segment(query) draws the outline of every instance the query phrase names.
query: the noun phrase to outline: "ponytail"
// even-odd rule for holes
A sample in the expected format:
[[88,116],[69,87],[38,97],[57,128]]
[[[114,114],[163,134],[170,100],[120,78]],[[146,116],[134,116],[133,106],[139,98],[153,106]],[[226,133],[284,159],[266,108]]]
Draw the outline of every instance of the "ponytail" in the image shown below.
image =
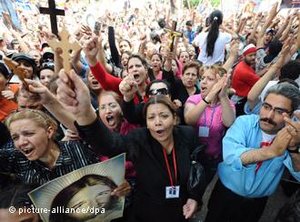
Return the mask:
[[215,45],[215,43],[219,35],[219,26],[222,24],[223,16],[222,12],[218,10],[216,10],[212,12],[209,17],[210,27],[207,37],[207,40],[206,53],[208,57],[213,56],[214,49]]

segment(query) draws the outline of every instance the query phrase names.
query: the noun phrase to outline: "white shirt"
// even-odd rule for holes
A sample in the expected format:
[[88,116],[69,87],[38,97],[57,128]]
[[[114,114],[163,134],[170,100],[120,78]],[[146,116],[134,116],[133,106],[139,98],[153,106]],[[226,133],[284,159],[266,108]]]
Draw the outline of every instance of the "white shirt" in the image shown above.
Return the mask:
[[215,43],[215,45],[213,55],[208,57],[206,51],[207,42],[207,38],[208,32],[204,32],[206,33],[201,33],[195,38],[194,42],[199,44],[200,51],[199,55],[197,59],[203,63],[205,65],[212,65],[218,62],[224,62],[225,52],[225,48],[226,44],[230,43],[232,37],[230,34],[226,33],[219,32],[219,35]]

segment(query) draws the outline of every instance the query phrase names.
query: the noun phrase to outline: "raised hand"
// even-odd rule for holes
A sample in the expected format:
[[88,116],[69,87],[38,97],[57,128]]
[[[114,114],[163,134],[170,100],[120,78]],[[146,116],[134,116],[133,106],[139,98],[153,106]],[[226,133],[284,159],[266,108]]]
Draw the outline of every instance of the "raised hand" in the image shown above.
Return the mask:
[[138,91],[138,87],[136,82],[132,75],[129,75],[123,79],[119,85],[119,89],[123,96],[124,101],[127,102],[131,101],[134,97],[135,93]]
[[224,83],[222,85],[222,87],[218,95],[218,96],[220,100],[224,98],[227,98],[228,96],[228,90],[230,86],[230,76],[229,74],[225,74],[220,81],[220,82]]
[[279,11],[277,11],[278,6],[278,2],[276,2],[272,7],[269,13],[269,15],[275,17]]
[[217,99],[218,94],[219,94],[224,86],[224,82],[226,81],[227,76],[220,77],[219,73],[218,75],[217,73],[217,80],[218,80],[209,92],[205,99],[209,102],[211,102],[216,99]]
[[86,58],[90,66],[95,66],[97,63],[97,56],[99,49],[99,40],[97,36],[94,35],[87,39],[83,39],[81,43],[82,43],[83,47],[83,50],[86,56]]
[[289,147],[293,147],[299,144],[300,144],[300,113],[295,111],[293,115],[299,120],[297,122],[292,120],[287,114],[283,114],[284,116],[284,120],[289,131],[292,137],[291,141],[290,142]]
[[[280,53],[279,54],[278,59],[275,64],[278,68],[280,68],[284,65],[287,60],[287,57],[290,51],[292,43],[292,39],[290,36],[285,42]],[[291,57],[290,55],[289,58]]]
[[59,74],[59,78],[57,81],[58,88],[57,91],[57,97],[59,101],[63,103],[66,109],[74,115],[78,123],[82,125],[86,125],[91,123],[96,119],[96,115],[93,110],[91,106],[91,102],[90,98],[89,89],[78,75],[72,69],[68,75],[62,69]]
[[276,136],[273,142],[268,150],[272,152],[274,156],[279,156],[283,155],[283,154],[288,147],[291,141],[292,137],[292,136],[289,131],[287,127],[285,127],[279,131]]
[[30,92],[38,94],[40,98],[40,102],[44,105],[50,102],[54,97],[54,95],[50,92],[48,88],[41,83],[41,82],[37,80],[25,79],[25,80],[29,87],[28,89]]
[[82,25],[81,27],[81,31],[80,29],[81,33],[82,33],[88,36],[92,36],[93,33],[90,27],[85,25]]

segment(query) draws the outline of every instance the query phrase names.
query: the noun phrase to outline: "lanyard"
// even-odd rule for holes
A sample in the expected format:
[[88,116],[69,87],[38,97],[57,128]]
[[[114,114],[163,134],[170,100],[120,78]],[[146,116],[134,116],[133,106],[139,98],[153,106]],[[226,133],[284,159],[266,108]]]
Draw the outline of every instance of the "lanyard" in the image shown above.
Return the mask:
[[207,125],[206,122],[207,122],[206,115],[207,108],[205,108],[204,113],[204,117],[205,123],[204,121],[204,126],[206,126],[210,128],[212,125],[213,120],[216,109],[216,107],[214,107],[212,113],[211,118],[210,125]]
[[175,180],[174,182],[176,183],[173,183],[173,180],[171,172],[169,163],[167,157],[166,151],[163,147],[163,152],[166,165],[171,186],[174,186],[176,184],[177,180],[177,168],[176,159],[175,148],[172,149],[173,153],[172,151],[173,160],[174,172],[175,176]]

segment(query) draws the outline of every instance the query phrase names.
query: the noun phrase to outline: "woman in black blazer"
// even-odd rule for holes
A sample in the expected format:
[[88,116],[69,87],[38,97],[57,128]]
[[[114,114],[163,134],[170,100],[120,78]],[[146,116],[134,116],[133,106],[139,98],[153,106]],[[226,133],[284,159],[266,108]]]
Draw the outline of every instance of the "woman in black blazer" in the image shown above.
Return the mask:
[[76,120],[75,124],[80,134],[81,138],[88,142],[96,152],[99,152],[104,155],[113,156],[125,152],[129,155],[129,159],[133,160],[137,174],[137,182],[136,193],[134,199],[132,216],[130,221],[148,222],[180,222],[187,221],[197,210],[198,204],[201,200],[205,186],[199,191],[188,190],[187,186],[191,164],[190,155],[193,150],[199,146],[198,140],[192,127],[184,126],[176,126],[176,113],[173,104],[170,99],[162,95],[151,98],[145,105],[145,113],[147,128],[141,128],[134,130],[125,136],[109,131],[101,121],[96,116],[89,103],[89,97],[88,90],[83,82],[75,73],[71,72],[68,79],[65,73],[61,72],[58,84],[58,97],[75,116]]

